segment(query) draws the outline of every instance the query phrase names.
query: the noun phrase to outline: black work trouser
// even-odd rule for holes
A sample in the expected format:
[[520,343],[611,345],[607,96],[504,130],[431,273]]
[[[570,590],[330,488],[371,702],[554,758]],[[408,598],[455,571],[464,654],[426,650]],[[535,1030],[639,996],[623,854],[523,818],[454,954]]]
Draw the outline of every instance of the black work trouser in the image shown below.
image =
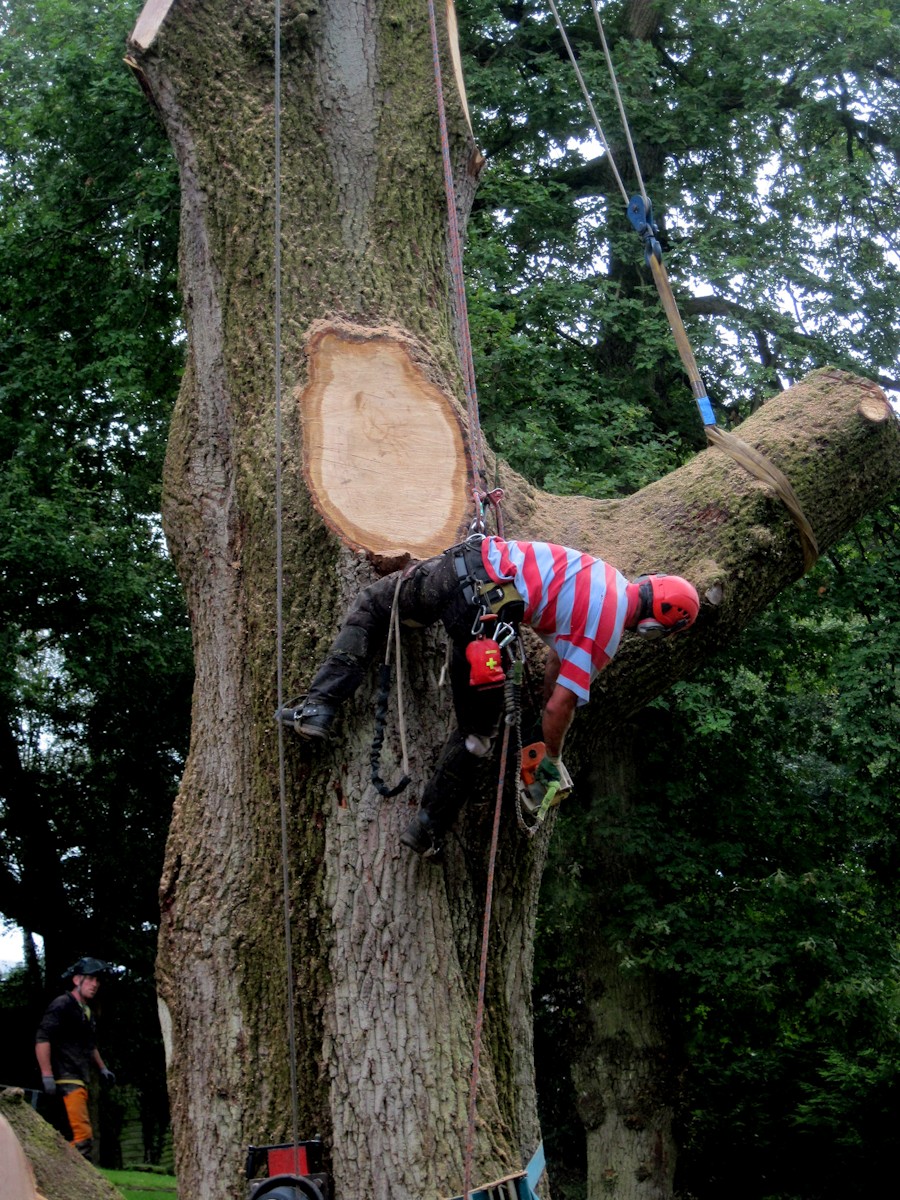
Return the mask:
[[450,680],[457,726],[444,748],[435,772],[424,791],[421,805],[439,828],[449,828],[477,777],[480,759],[466,750],[465,739],[468,733],[489,739],[495,735],[503,709],[503,688],[479,690],[469,686],[470,668],[464,652],[473,639],[477,608],[466,602],[451,551],[386,576],[363,589],[352,606],[328,656],[311,683],[306,703],[324,703],[335,708],[356,691],[388,634],[398,575],[401,579],[397,612],[402,623],[423,627],[442,621],[451,639]]
[[405,624],[423,627],[442,621],[451,639],[452,653],[450,671],[452,694],[458,724],[462,732],[491,737],[495,731],[502,708],[502,689],[475,690],[469,686],[469,665],[465,656],[466,647],[476,634],[472,632],[478,610],[465,602],[452,555],[447,552],[380,579],[362,590],[351,607],[326,659],[312,681],[307,696],[307,703],[323,702],[335,708],[355,693],[372,661],[382,648],[388,633],[398,574],[402,576],[398,600],[399,620]]

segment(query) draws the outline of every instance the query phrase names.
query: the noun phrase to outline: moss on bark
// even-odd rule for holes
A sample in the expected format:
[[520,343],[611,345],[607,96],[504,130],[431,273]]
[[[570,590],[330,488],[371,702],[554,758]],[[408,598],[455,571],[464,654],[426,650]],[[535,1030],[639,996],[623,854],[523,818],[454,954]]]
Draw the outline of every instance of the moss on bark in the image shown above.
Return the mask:
[[[99,1173],[40,1116],[25,1099],[21,1089],[9,1088],[0,1093],[0,1115],[7,1121],[17,1137],[34,1174],[37,1190],[45,1200],[123,1200],[122,1194]],[[10,1185],[10,1180],[2,1180],[3,1188]]]

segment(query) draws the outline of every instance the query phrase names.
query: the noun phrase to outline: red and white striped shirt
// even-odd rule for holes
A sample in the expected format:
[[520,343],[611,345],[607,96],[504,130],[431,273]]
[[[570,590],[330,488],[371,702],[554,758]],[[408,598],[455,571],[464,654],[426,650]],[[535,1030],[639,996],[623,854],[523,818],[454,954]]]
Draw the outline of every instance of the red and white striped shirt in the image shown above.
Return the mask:
[[532,627],[559,655],[561,666],[557,682],[576,694],[580,706],[588,701],[591,682],[617,652],[627,613],[626,578],[613,567],[601,560],[563,546],[542,542],[510,541],[488,536],[482,543],[482,561],[489,575],[497,582],[512,581],[525,602],[524,622]]

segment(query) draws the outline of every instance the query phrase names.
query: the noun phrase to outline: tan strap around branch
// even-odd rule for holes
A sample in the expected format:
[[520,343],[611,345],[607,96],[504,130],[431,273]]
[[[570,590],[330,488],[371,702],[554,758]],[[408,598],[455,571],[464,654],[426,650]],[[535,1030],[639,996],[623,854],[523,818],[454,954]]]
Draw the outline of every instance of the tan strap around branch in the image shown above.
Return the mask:
[[727,454],[757,478],[771,486],[788,509],[798,529],[803,552],[804,572],[809,571],[816,563],[819,553],[816,537],[790,482],[781,470],[775,466],[758,450],[748,444],[735,434],[709,424],[705,429],[708,442]]

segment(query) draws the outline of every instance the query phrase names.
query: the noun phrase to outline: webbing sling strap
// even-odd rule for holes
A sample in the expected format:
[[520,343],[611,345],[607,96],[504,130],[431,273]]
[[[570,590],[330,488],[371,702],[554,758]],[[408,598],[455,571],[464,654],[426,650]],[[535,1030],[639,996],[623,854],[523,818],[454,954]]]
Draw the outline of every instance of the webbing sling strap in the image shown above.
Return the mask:
[[815,533],[787,476],[759,450],[751,446],[733,432],[718,426],[676,302],[663,261],[651,204],[640,196],[633,196],[628,207],[628,218],[644,243],[646,262],[650,269],[696,402],[698,407],[708,443],[724,452],[756,478],[772,487],[778,497],[787,508],[796,527],[800,539],[805,571],[810,570],[817,560],[819,552]]
[[535,1190],[545,1169],[545,1156],[543,1144],[541,1141],[524,1171],[471,1189],[465,1197],[461,1196],[452,1198],[452,1200],[540,1200]]
[[646,191],[612,60],[606,40],[597,0],[591,2],[613,92],[615,96],[622,126],[629,148],[640,195],[629,197],[596,113],[590,94],[554,0],[547,0],[606,154],[609,165],[626,206],[628,219],[644,241],[646,261],[651,273],[700,413],[708,443],[727,454],[753,476],[771,487],[787,508],[798,531],[803,557],[804,571],[811,569],[818,557],[818,547],[814,531],[787,476],[758,449],[749,445],[737,435],[718,426],[677,305],[663,260],[651,203]]

